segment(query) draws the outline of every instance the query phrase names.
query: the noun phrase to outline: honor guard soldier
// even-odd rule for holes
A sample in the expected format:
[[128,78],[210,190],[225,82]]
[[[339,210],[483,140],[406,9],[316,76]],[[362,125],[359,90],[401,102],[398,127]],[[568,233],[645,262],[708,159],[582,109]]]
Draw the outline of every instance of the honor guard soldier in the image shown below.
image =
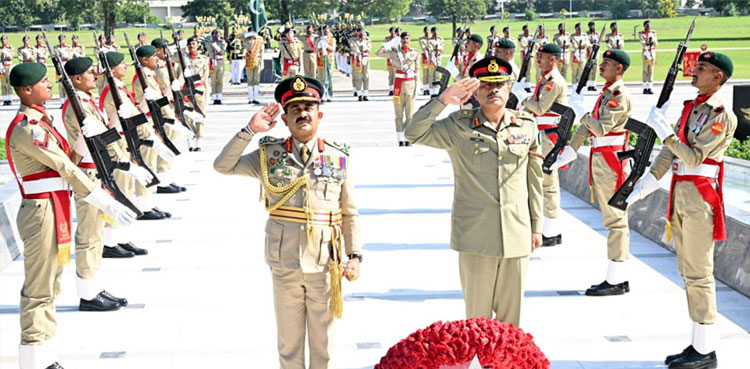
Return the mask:
[[432,71],[433,75],[432,80],[432,84],[430,87],[431,96],[435,97],[438,95],[440,87],[439,84],[439,78],[437,70],[437,66],[440,66],[442,54],[444,50],[444,39],[438,35],[438,30],[436,26],[432,26],[431,29],[431,40],[433,47],[433,58],[435,62],[435,67]]
[[148,44],[147,35],[145,32],[140,32],[137,36],[137,38],[138,44],[135,46],[137,50],[137,48]]
[[74,58],[80,57],[84,57],[86,54],[86,49],[84,45],[79,43],[79,38],[75,33],[72,37],[72,44],[71,48],[72,52]]
[[[393,90],[394,86],[395,74],[392,65],[392,61],[389,59],[386,60],[388,74],[389,96],[393,96]],[[385,43],[387,43],[394,38],[398,37],[398,35],[395,31],[395,27],[391,26],[389,29],[389,34],[385,38]]]
[[[539,24],[538,29],[538,35],[534,42],[534,49],[538,51],[542,49],[545,44],[549,43],[549,39],[545,33],[545,30],[543,24]],[[536,68],[535,69],[535,81],[538,82],[541,80],[543,72],[540,68],[539,64],[535,63]]]
[[[74,57],[73,55],[72,48],[66,44],[66,37],[63,33],[58,36],[59,45],[54,47],[55,51],[60,57],[63,64],[63,66],[66,62]],[[65,97],[65,92],[61,82],[58,82],[58,89],[61,102]]]
[[39,34],[36,37],[37,45],[33,48],[35,49],[36,61],[41,64],[45,65],[47,64],[47,60],[49,56],[49,51],[44,43],[43,35]]
[[640,199],[659,188],[658,179],[671,169],[672,175],[667,211],[667,240],[674,239],[679,272],[684,281],[689,313],[693,328],[691,345],[678,354],[667,356],[665,363],[672,369],[717,368],[717,359],[715,350],[719,339],[716,327],[717,311],[714,271],[714,242],[726,240],[723,199],[724,156],[737,127],[737,118],[731,109],[727,109],[719,91],[733,73],[733,63],[726,55],[714,52],[707,52],[700,55],[693,75],[691,84],[698,89],[698,96],[694,99],[685,101],[679,122],[672,128],[660,110],[654,106],[646,123],[654,129],[664,146],[662,150],[653,162],[650,171],[638,181],[627,201],[631,203]]
[[[332,95],[333,91],[329,91],[328,86],[330,71],[334,64],[333,56],[336,49],[336,40],[330,32],[328,25],[324,25],[321,29],[321,35],[318,40],[316,48],[318,53],[316,61],[317,65],[317,79],[324,85],[325,89],[321,102],[324,100],[328,102],[332,101]],[[326,60],[328,61],[328,65],[326,65]]]
[[430,95],[430,89],[435,68],[432,56],[432,44],[428,26],[424,26],[423,31],[424,35],[418,40],[421,52],[422,78],[421,83],[422,83],[423,95]]
[[[260,180],[269,216],[266,226],[265,259],[271,270],[274,296],[280,368],[289,369],[305,369],[305,337],[307,332],[307,345],[310,349],[309,368],[330,368],[333,355],[334,318],[341,318],[343,306],[341,289],[342,275],[352,282],[359,277],[359,266],[362,261],[358,211],[355,200],[348,145],[326,140],[317,136],[317,129],[323,114],[318,109],[323,87],[319,81],[301,75],[280,82],[275,91],[275,99],[282,105],[268,104],[255,114],[247,126],[234,136],[215,160],[214,167],[219,173],[254,177]],[[274,127],[283,107],[284,114],[280,116],[291,132],[291,136],[285,139],[266,136],[260,140],[258,150],[241,155],[254,136]],[[349,257],[345,267],[341,266],[344,252]]]
[[[192,72],[200,76],[202,80],[195,83],[196,89],[204,92],[203,94],[196,94],[195,99],[201,110],[205,112],[205,90],[206,92],[205,84],[209,77],[209,59],[205,56],[199,53],[199,41],[195,36],[191,36],[187,41],[188,59]],[[195,138],[192,143],[188,141],[189,151],[201,151],[204,124],[204,120],[194,120],[188,117],[187,120],[193,130]]]
[[[519,44],[521,52],[521,60],[526,59],[526,54],[530,44],[534,44],[534,35],[529,33],[528,25],[526,23],[522,28],[522,34],[518,35]],[[528,67],[525,75],[519,77],[518,81],[525,79],[526,86],[524,86],[527,92],[531,92],[530,87],[529,89],[531,78],[531,72],[532,68]],[[532,55],[536,52],[534,48],[532,48]]]
[[392,60],[392,64],[395,72],[394,92],[393,99],[395,114],[395,127],[399,146],[410,146],[404,135],[404,130],[407,123],[411,120],[415,106],[416,92],[417,87],[416,83],[419,55],[416,50],[411,49],[409,45],[410,41],[410,34],[404,31],[400,36],[382,45],[376,54],[380,57],[388,58]]
[[[491,53],[495,51],[493,47],[497,39],[499,39],[496,32],[496,26],[492,25],[489,30],[490,34],[487,36],[486,41],[489,47],[488,48],[487,53]],[[491,56],[489,55],[484,55],[487,56]]]
[[[513,93],[518,97],[519,105],[532,113],[536,118],[537,128],[543,135],[542,149],[543,155],[547,155],[554,145],[558,137],[556,131],[560,116],[550,110],[554,102],[565,104],[567,97],[567,83],[557,69],[557,61],[562,51],[556,44],[547,43],[537,52],[536,65],[542,72],[541,78],[536,85],[533,94],[528,94],[520,84],[513,84]],[[562,243],[561,231],[557,223],[557,218],[560,205],[560,197],[559,178],[557,170],[553,170],[551,174],[544,174],[543,182],[544,206],[543,246],[554,246]]]
[[11,106],[13,90],[9,80],[10,71],[12,67],[13,55],[13,46],[8,44],[8,38],[5,34],[0,37],[0,87],[2,94],[3,106]]
[[120,46],[117,44],[116,39],[114,34],[110,34],[106,39],[106,44],[108,48],[108,51],[113,51],[120,52]]
[[282,66],[282,72],[283,78],[289,78],[299,74],[300,64],[300,56],[302,53],[302,46],[298,39],[294,37],[294,30],[290,27],[285,29],[284,38],[280,41],[280,45]]
[[458,80],[471,77],[469,73],[472,66],[477,62],[482,59],[483,55],[480,51],[484,41],[480,35],[476,34],[470,36],[465,43],[466,51],[461,59]]
[[509,83],[513,83],[518,80],[520,70],[514,61],[515,43],[511,39],[505,38],[500,38],[495,44],[495,48],[494,55],[502,58],[506,60],[511,66],[511,79]]
[[601,76],[605,79],[605,85],[592,111],[588,112],[576,101],[571,104],[580,120],[581,125],[552,168],[556,169],[575,159],[577,151],[588,137],[591,141],[591,147],[589,159],[589,185],[592,196],[599,204],[604,224],[609,232],[607,239],[607,257],[609,261],[605,281],[586,290],[587,296],[621,295],[630,291],[625,262],[629,259],[629,229],[627,212],[608,205],[609,200],[626,179],[630,171],[627,165],[617,159],[617,152],[628,149],[628,133],[625,129],[625,125],[632,113],[632,101],[623,80],[624,73],[630,67],[630,58],[624,50],[607,50],[604,54],[599,68]]
[[246,81],[248,89],[248,104],[260,104],[260,78],[263,65],[264,38],[254,31],[251,25],[244,34],[237,36],[243,41],[244,57],[244,66],[246,74]]
[[22,39],[24,45],[18,49],[18,58],[20,63],[36,62],[36,49],[30,46],[30,39],[28,35],[24,35]]
[[508,26],[504,27],[503,28],[503,38],[506,39],[510,39],[512,42],[512,38],[510,36],[510,30]]
[[223,82],[223,77],[225,69],[224,56],[226,48],[226,44],[223,38],[221,38],[219,30],[214,30],[211,34],[208,47],[208,53],[210,60],[210,68],[211,90],[213,100],[213,105],[218,105],[222,104]]
[[[19,363],[21,369],[62,369],[57,362],[54,341],[57,331],[56,312],[54,301],[60,290],[60,280],[64,265],[70,262],[71,230],[70,194],[72,189],[76,197],[96,207],[123,225],[134,222],[134,214],[114,199],[70,160],[71,148],[66,139],[55,129],[51,118],[44,109],[44,103],[52,97],[51,92],[52,85],[46,77],[46,66],[31,62],[18,65],[11,70],[9,78],[21,102],[18,113],[8,127],[5,148],[11,170],[18,183],[22,199],[17,218],[17,224],[24,251],[24,279],[20,301],[21,343],[19,347]],[[107,298],[99,293],[101,299]]]
[[245,67],[244,51],[242,42],[242,38],[237,35],[237,32],[232,32],[228,41],[227,51],[231,62],[230,71],[231,75],[230,80],[230,85],[240,85],[242,79],[243,71]]
[[[471,67],[471,77],[457,82],[417,111],[406,129],[406,138],[415,143],[446,150],[453,164],[456,187],[452,211],[451,248],[458,251],[460,276],[467,318],[483,316],[493,318],[519,326],[521,318],[521,305],[530,252],[541,245],[542,213],[542,160],[538,131],[533,117],[528,113],[504,108],[510,92],[511,65],[504,59],[492,56],[482,59]],[[451,113],[447,118],[436,120],[447,105],[461,105],[473,95],[479,101],[480,107]]]
[[612,50],[615,49],[624,49],[624,40],[622,34],[618,32],[618,27],[617,22],[612,22],[610,25],[610,32],[605,37],[603,41],[607,44],[608,49]]
[[575,28],[576,32],[570,36],[571,50],[570,58],[572,66],[571,67],[572,85],[577,85],[578,81],[582,78],[582,74],[588,59],[588,52],[590,44],[588,36],[581,32],[581,23],[576,23]]
[[558,67],[563,77],[567,82],[568,69],[570,62],[568,53],[571,45],[570,35],[565,32],[565,24],[561,22],[558,26],[558,33],[553,36],[553,42],[559,46],[562,51],[561,56],[561,60],[558,61]]
[[[114,297],[101,286],[101,281],[96,278],[102,261],[103,248],[103,233],[105,225],[105,213],[97,206],[85,200],[83,196],[75,195],[75,202],[77,225],[75,236],[76,260],[76,286],[80,300],[79,311],[108,311],[117,310],[127,305],[127,299]],[[67,135],[67,139],[71,144],[71,159],[81,168],[91,181],[100,186],[101,182],[97,175],[97,170],[85,141],[85,137],[91,137],[107,131],[107,122],[90,92],[96,88],[92,59],[86,57],[70,59],[65,65],[65,71],[69,76],[79,98],[86,117],[80,124],[73,108],[70,107],[70,96],[63,106],[62,115]],[[150,173],[132,163],[125,173],[142,183],[148,183],[152,178]],[[106,146],[112,161],[129,162],[129,158],[116,142]]]
[[314,33],[312,25],[307,25],[305,28],[305,35],[298,36],[303,48],[302,60],[304,75],[315,78],[317,68],[316,41],[316,36]]
[[356,37],[354,40],[354,46],[351,50],[352,56],[352,65],[354,70],[352,74],[352,78],[354,86],[359,101],[369,101],[369,56],[372,46],[371,41],[362,27],[358,27],[356,31]]
[[653,94],[652,88],[653,82],[653,71],[656,60],[656,47],[658,43],[656,31],[651,29],[651,20],[647,20],[643,22],[644,30],[639,32],[639,39],[642,46],[643,64],[642,80],[643,82],[643,94]]

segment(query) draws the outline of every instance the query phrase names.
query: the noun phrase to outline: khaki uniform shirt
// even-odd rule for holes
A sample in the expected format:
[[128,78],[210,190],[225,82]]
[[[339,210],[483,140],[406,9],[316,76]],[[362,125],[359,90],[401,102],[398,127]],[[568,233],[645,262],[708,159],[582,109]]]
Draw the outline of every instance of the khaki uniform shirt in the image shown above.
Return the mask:
[[[685,136],[690,145],[686,145],[679,139],[679,121],[675,126],[675,135],[668,137],[663,143],[664,147],[651,166],[651,172],[657,179],[662,177],[671,167],[673,159],[678,158],[688,167],[697,167],[707,158],[720,162],[724,160],[724,155],[732,140],[734,132],[737,127],[737,116],[730,110],[725,107],[718,91],[706,101],[698,106],[694,106],[688,118]],[[692,100],[686,100],[686,104]]]
[[437,61],[437,65],[441,64],[440,63],[440,56],[443,54],[444,50],[444,45],[445,41],[442,37],[439,37],[435,38],[431,38],[433,50]]
[[287,38],[283,38],[281,42],[280,51],[281,51],[282,65],[285,59],[299,59],[303,49],[303,47],[297,38],[292,38],[291,41]]
[[605,136],[610,133],[624,132],[626,123],[631,114],[632,108],[631,98],[623,81],[624,80],[618,80],[603,90],[598,108],[598,118],[597,120],[591,112],[586,113],[580,120],[582,127],[578,129],[571,140],[570,146],[576,151],[591,134],[597,137]]
[[[90,163],[92,160],[84,139],[80,126],[73,109],[70,105],[66,105],[62,113],[67,135],[67,138],[72,150],[71,160],[77,164],[84,162]],[[86,92],[76,89],[76,93],[80,100],[86,118],[90,118],[94,124],[100,124],[102,133],[108,129],[108,118],[101,112],[90,94]],[[128,161],[128,157],[121,149],[120,144],[116,141],[107,146],[108,151],[110,156],[113,161]]]
[[515,63],[513,60],[510,60],[508,61],[511,66],[511,73],[512,81],[518,81],[519,77],[520,69]]
[[[407,52],[403,52],[400,45],[394,49],[386,49],[383,43],[376,53],[377,56],[390,59],[393,67],[394,71],[402,71],[407,72],[407,78],[415,78],[418,70],[418,62],[420,58],[420,54],[414,49],[410,48]],[[399,50],[401,50],[401,55],[406,66],[402,65],[401,60],[399,57]]]
[[314,53],[316,50],[317,39],[320,38],[314,34],[309,36],[310,37],[310,41],[312,45],[307,41],[308,35],[301,35],[297,36],[302,46],[303,51],[308,53],[310,52]]
[[245,52],[244,54],[246,62],[246,68],[252,69],[261,64],[263,59],[263,52],[264,47],[263,45],[264,41],[263,37],[256,34],[257,35],[252,35],[246,38],[240,34],[238,37],[242,37]]
[[431,39],[428,37],[423,36],[418,40],[421,52],[425,57],[429,64],[429,61],[432,56],[432,46]]
[[86,55],[86,50],[84,45],[80,44],[72,46],[72,53],[74,58],[77,57],[85,57]]
[[465,53],[461,59],[458,80],[464,79],[469,77],[469,72],[474,63],[482,59],[484,55],[481,50],[477,50],[474,54]]
[[528,256],[531,252],[531,233],[541,233],[543,224],[542,205],[542,162],[540,137],[533,117],[527,113],[507,109],[504,118],[497,129],[485,118],[480,109],[460,110],[443,119],[435,121],[445,107],[438,99],[433,99],[415,113],[405,131],[406,139],[415,143],[446,150],[453,165],[455,186],[452,213],[451,246],[456,251],[495,257],[508,258]]
[[70,46],[66,46],[58,45],[54,47],[56,53],[61,57],[63,62],[64,62],[73,58],[73,54],[72,49]]
[[610,32],[605,35],[604,41],[607,45],[608,49],[623,49],[624,47],[624,40],[622,34],[618,33],[614,34]]
[[571,36],[566,33],[561,35],[558,31],[553,37],[553,42],[561,48],[562,52],[562,61],[567,64],[570,60],[567,54],[571,47]]
[[6,47],[0,47],[0,75],[5,75],[9,73],[13,58],[13,47],[9,45]]
[[[209,75],[209,60],[206,56],[199,53],[193,54],[187,53],[187,58],[192,70],[195,74],[199,75],[204,83],[208,81]],[[199,88],[205,88],[205,86]]]
[[591,55],[592,49],[594,44],[596,44],[601,36],[596,31],[592,32],[590,31],[586,33],[589,43],[587,47],[587,52],[586,56],[587,58]]
[[535,99],[533,95],[522,102],[522,104],[527,110],[536,115],[541,115],[549,112],[554,102],[565,104],[567,97],[567,83],[557,68],[553,68],[550,72],[543,76],[536,88],[538,99]]
[[35,62],[37,61],[36,56],[37,56],[36,51],[37,50],[32,47],[22,47],[18,49],[18,54],[19,62],[23,63],[24,62]]
[[580,64],[581,63],[586,63],[588,59],[588,51],[590,44],[589,37],[585,34],[572,34],[570,38],[571,44],[571,62]]
[[38,45],[35,47],[36,55],[36,61],[40,63],[45,64],[47,63],[47,59],[49,56],[49,51],[46,46],[42,45]]
[[[318,141],[314,140],[307,163],[302,163],[297,145],[284,139],[269,137],[262,138],[259,144],[260,148],[248,154],[241,155],[254,135],[241,131],[234,136],[215,160],[214,167],[218,172],[224,174],[249,176],[261,180],[262,187],[266,175],[271,186],[285,185],[300,177],[305,177],[309,190],[302,187],[283,205],[304,208],[306,199],[314,211],[320,210],[327,211],[341,209],[343,220],[342,229],[345,254],[361,253],[362,248],[359,232],[359,217],[354,195],[354,186],[347,146],[332,142],[325,141],[321,153]],[[316,224],[312,233],[312,239],[308,245],[307,232],[304,224],[277,220],[269,218],[266,224],[265,260],[271,268],[301,269],[305,273],[325,272],[329,262],[332,237],[330,227]],[[334,175],[327,176],[317,171],[322,155],[334,163]],[[260,159],[260,150],[265,150],[267,173],[262,173]],[[267,202],[275,205],[284,196],[269,193]]]
[[362,59],[362,65],[366,64],[369,59],[369,54],[371,50],[372,46],[371,40],[365,36],[364,38],[355,40],[356,48],[357,52],[361,55]]
[[[166,89],[163,88],[156,71],[144,66],[143,65],[142,69],[146,82],[147,86],[157,92],[159,98],[163,97],[165,91],[171,88],[167,77],[167,84]],[[149,111],[144,100],[144,90],[141,86],[140,80],[135,74],[133,80],[132,87],[136,101],[139,105],[142,111],[148,112]],[[175,113],[170,103],[161,108],[163,116],[168,119],[174,119]],[[162,69],[165,74],[167,70]]]
[[647,33],[644,31],[639,31],[639,39],[642,46],[642,58],[650,60],[656,60],[656,52],[655,50],[658,43],[656,31],[652,30]]
[[223,60],[226,49],[226,44],[225,40],[221,38],[216,42],[212,37],[207,40],[208,56],[215,62],[219,59]]
[[[100,95],[100,105],[104,110],[109,121],[108,123],[109,127],[115,127],[122,133],[122,128],[118,116],[118,111],[115,106],[114,100],[112,96],[112,92],[107,85]],[[115,77],[115,84],[119,87],[118,92],[124,106],[129,107],[130,116],[122,118],[129,118],[139,114],[140,110],[134,105],[125,89],[124,83]],[[138,134],[141,139],[145,139],[150,137],[153,134],[154,130],[150,117],[148,117],[149,122],[142,124],[137,127]]]

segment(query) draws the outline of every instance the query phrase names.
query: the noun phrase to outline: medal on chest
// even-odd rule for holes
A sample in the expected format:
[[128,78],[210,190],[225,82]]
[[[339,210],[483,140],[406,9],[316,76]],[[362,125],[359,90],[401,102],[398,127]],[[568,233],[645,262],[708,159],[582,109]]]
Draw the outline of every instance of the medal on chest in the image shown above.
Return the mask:
[[707,122],[708,118],[708,113],[702,113],[699,117],[694,128],[692,129],[693,133],[698,134],[702,128],[705,123]]

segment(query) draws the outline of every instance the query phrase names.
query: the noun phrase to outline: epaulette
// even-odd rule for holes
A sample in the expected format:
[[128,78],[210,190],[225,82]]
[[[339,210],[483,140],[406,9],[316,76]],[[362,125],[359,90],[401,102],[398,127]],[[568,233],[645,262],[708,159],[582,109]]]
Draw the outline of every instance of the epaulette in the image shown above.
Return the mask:
[[534,118],[532,114],[526,111],[516,110],[514,111],[517,119],[523,119],[528,120],[533,122],[534,120]]
[[284,140],[282,139],[270,136],[265,136],[259,140],[259,145],[277,144],[281,144]]
[[719,114],[723,112],[724,110],[724,106],[718,106],[720,107],[716,107],[713,111],[714,113]]
[[348,157],[350,149],[350,145],[346,144],[347,143],[342,143],[335,141],[333,141],[325,140],[325,143],[330,146],[337,149],[347,155]]

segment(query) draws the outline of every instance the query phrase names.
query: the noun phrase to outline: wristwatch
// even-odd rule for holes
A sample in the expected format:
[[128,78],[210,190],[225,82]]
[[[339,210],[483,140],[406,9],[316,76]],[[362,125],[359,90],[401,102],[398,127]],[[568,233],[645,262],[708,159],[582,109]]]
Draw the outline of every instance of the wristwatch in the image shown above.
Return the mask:
[[361,254],[353,253],[355,254],[351,254],[347,255],[348,259],[350,260],[354,258],[360,259],[359,260],[360,264],[361,263],[363,259],[363,258],[362,254]]

